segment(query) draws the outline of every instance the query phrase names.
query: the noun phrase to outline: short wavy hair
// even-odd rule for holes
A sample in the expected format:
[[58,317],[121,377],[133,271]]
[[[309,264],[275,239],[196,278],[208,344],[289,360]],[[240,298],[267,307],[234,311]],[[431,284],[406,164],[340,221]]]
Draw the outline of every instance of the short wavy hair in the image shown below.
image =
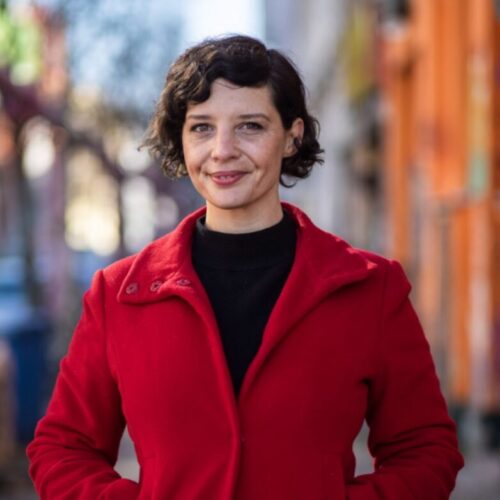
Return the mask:
[[148,127],[142,147],[146,147],[152,155],[161,161],[161,166],[168,177],[175,178],[187,175],[184,160],[182,141],[182,130],[189,103],[202,103],[210,97],[212,83],[217,79],[222,78],[238,86],[254,87],[269,86],[274,104],[280,115],[284,128],[288,131],[297,117],[304,121],[304,134],[302,140],[295,140],[296,154],[282,160],[280,183],[287,186],[282,176],[301,178],[307,177],[315,163],[323,163],[322,152],[318,141],[319,127],[318,121],[308,113],[304,85],[294,64],[284,55],[275,49],[267,49],[263,43],[251,37],[239,35],[231,35],[218,38],[210,38],[188,49],[175,60],[168,71],[165,84]]

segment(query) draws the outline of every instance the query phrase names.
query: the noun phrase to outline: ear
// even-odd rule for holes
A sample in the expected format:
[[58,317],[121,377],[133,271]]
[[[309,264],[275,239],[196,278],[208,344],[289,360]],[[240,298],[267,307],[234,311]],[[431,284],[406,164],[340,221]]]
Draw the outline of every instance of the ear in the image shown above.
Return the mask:
[[284,153],[284,157],[290,157],[294,155],[297,151],[297,142],[301,144],[304,132],[304,123],[302,118],[296,118],[289,129],[286,132],[286,141]]

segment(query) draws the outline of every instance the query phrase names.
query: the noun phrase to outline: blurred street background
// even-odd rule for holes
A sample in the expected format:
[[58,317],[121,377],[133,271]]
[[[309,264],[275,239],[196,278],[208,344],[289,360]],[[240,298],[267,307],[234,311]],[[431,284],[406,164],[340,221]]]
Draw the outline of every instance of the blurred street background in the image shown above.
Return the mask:
[[[452,500],[500,500],[500,0],[145,0],[141,2],[130,0],[0,0],[0,499],[37,499],[28,477],[24,450],[48,401],[58,368],[81,310],[81,298],[95,270],[133,252],[173,228],[182,217],[202,203],[187,180],[167,181],[156,162],[138,149],[170,63],[187,46],[209,36],[236,31],[256,36],[292,57],[306,82],[311,110],[321,123],[320,143],[325,150],[325,164],[291,190],[283,189],[283,198],[302,207],[318,225],[357,245],[401,261],[413,285],[412,298],[428,336],[450,411],[457,424],[466,462]],[[139,477],[132,442],[125,435],[117,468],[125,477]],[[371,470],[364,429],[356,445],[359,472]]]

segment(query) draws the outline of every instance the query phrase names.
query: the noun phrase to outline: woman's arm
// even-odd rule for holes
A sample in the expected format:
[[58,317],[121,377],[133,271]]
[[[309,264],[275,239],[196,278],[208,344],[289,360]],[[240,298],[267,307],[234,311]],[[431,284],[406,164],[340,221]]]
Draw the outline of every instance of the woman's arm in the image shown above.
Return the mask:
[[98,272],[84,299],[84,309],[67,354],[61,363],[60,371],[47,412],[38,424],[34,439],[28,447],[27,452],[30,462],[30,473],[41,499],[116,499],[125,500],[137,498],[139,490],[137,483],[121,478],[113,469],[125,423],[121,410],[121,400],[109,361],[104,329],[104,301],[102,272]]
[[391,262],[387,275],[378,350],[377,371],[370,383],[367,422],[370,429],[368,443],[371,454],[375,457],[375,473],[357,477],[348,487],[348,500],[411,500],[447,500],[455,484],[456,475],[463,465],[463,460],[458,450],[455,426],[448,416],[446,405],[441,392],[427,341],[408,297],[410,286],[399,264]]

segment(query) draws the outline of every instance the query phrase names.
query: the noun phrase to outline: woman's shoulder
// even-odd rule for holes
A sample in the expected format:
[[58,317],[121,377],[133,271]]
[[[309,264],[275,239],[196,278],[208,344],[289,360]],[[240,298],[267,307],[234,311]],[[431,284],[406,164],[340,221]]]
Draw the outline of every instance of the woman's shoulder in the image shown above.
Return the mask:
[[401,264],[396,260],[381,253],[371,250],[356,247],[339,235],[318,227],[300,208],[285,202],[283,207],[291,213],[297,224],[301,238],[299,238],[299,250],[322,275],[333,275],[358,274],[369,277],[373,280],[379,280],[384,282],[388,279],[402,283],[406,287],[408,280]]

